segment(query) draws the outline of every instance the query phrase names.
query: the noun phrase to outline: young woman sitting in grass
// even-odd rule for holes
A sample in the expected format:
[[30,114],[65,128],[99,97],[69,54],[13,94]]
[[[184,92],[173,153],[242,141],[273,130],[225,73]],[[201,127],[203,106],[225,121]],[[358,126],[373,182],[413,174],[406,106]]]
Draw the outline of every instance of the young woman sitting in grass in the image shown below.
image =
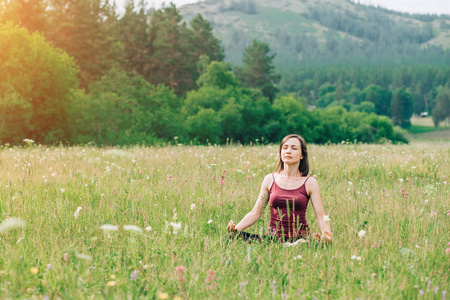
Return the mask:
[[232,219],[227,226],[227,230],[246,240],[263,240],[259,235],[243,232],[243,230],[251,226],[260,219],[264,207],[269,203],[270,207],[270,221],[268,230],[264,238],[272,239],[274,238],[284,241],[293,241],[309,236],[309,228],[305,216],[309,200],[311,200],[317,219],[318,226],[321,234],[314,234],[315,238],[324,242],[331,242],[332,238],[330,225],[325,216],[318,183],[314,177],[309,177],[309,167],[307,147],[305,141],[301,136],[294,134],[290,134],[282,139],[279,149],[279,155],[280,159],[275,173],[270,174],[265,177],[262,183],[259,196],[253,209],[236,225]]

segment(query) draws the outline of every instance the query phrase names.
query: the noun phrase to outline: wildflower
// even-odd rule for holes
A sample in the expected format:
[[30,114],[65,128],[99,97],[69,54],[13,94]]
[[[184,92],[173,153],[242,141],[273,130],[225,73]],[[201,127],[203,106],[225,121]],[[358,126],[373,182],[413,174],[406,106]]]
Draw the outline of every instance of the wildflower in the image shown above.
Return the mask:
[[63,259],[65,260],[63,261],[68,261],[69,259],[69,254],[68,253],[64,253]]
[[446,254],[449,254],[450,252],[450,248],[447,248],[446,250]]
[[116,286],[117,282],[116,284],[116,281],[109,281],[108,280],[107,285],[111,287]]
[[39,269],[35,267],[32,267],[30,270],[31,273],[34,274],[38,274],[39,273]]
[[348,183],[348,185],[352,185],[353,184],[350,180]]
[[185,268],[184,266],[177,266],[176,269],[176,271],[180,272],[184,272]]
[[62,188],[60,189],[61,193],[64,193],[66,191],[64,190],[66,189]]
[[247,179],[250,180],[251,178],[251,176],[247,176]]
[[177,223],[171,222],[169,223],[171,227],[172,225],[173,230],[173,234],[177,234],[178,232],[181,228],[181,223]]
[[142,229],[139,227],[135,225],[125,225],[123,226],[124,230],[138,232],[142,232]]
[[47,270],[51,270],[52,268],[51,264],[47,264]]
[[361,230],[360,232],[359,230],[358,236],[361,238],[365,236],[366,232],[365,230]]
[[158,292],[157,295],[158,298],[164,300],[164,299],[168,299],[169,296],[168,293],[162,293]]
[[210,218],[207,223],[210,224],[213,222],[212,218],[211,220]]
[[82,207],[78,207],[74,214],[74,217],[77,218],[79,217],[79,212],[81,211]]
[[302,256],[300,255],[298,255],[294,257],[294,260],[298,260],[297,259],[299,260],[302,259]]
[[361,257],[360,256],[352,255],[351,258],[352,260],[356,260],[355,259],[359,261],[361,260]]
[[271,286],[273,294],[276,294],[276,280],[273,280],[271,284]]
[[130,280],[133,281],[137,279],[139,271],[138,270],[134,270],[130,276]]
[[26,223],[26,222],[19,218],[11,217],[10,217],[0,223],[0,233],[9,231],[10,230],[18,228],[22,228],[25,227]]
[[328,215],[325,215],[324,218],[325,223],[326,222],[330,222],[331,220]]
[[194,210],[196,207],[195,203],[192,203],[190,207],[191,210]]
[[419,296],[423,296],[424,294],[423,290],[420,290],[419,292]]
[[24,139],[23,142],[24,142],[28,145],[30,145],[36,142],[33,141],[35,140],[29,139]]
[[152,231],[152,227],[150,226],[148,226],[144,229],[147,231]]
[[208,273],[207,271],[208,275],[207,278],[205,280],[206,283],[208,283],[213,280],[215,279],[215,273],[216,273],[215,271],[210,269],[209,271],[208,269]]
[[118,226],[109,224],[103,224],[105,225],[101,225],[100,228],[101,229],[107,231],[116,231],[118,230]]
[[223,203],[220,201],[218,201],[218,204],[221,206]]
[[88,255],[79,253],[77,253],[76,256],[78,259],[91,260],[92,260],[92,257]]

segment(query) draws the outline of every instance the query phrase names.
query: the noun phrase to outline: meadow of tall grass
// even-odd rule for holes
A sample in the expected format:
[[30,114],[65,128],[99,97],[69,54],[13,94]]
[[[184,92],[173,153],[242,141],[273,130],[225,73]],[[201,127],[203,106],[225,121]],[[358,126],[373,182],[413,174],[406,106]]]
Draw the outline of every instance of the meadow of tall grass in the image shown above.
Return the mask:
[[[108,148],[84,147],[46,147],[30,143],[22,147],[1,147],[0,156],[0,298],[71,299],[231,299],[235,298],[262,299],[355,299],[444,298],[449,290],[450,260],[450,225],[450,144],[372,145],[353,144],[309,146],[311,173],[319,182],[326,214],[330,216],[333,235],[333,245],[323,245],[312,240],[295,247],[285,247],[280,243],[259,244],[227,239],[226,226],[231,218],[237,222],[252,208],[265,175],[274,171],[278,159],[276,146],[187,146]],[[263,234],[268,225],[270,211],[266,208],[262,218],[247,231]],[[307,215],[312,231],[317,231],[314,212],[310,205]]]

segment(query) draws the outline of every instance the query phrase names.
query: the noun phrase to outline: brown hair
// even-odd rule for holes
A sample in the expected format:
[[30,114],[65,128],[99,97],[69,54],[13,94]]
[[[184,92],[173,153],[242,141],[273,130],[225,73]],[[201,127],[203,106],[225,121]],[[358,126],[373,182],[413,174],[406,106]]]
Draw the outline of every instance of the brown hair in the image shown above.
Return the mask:
[[279,160],[278,165],[276,169],[277,174],[278,173],[284,170],[284,164],[281,158],[281,151],[284,144],[291,138],[297,138],[300,142],[303,159],[300,160],[299,168],[299,172],[300,172],[302,176],[307,176],[309,173],[309,165],[307,148],[306,143],[303,137],[299,135],[295,134],[290,134],[286,136],[282,139],[282,140],[279,147]]

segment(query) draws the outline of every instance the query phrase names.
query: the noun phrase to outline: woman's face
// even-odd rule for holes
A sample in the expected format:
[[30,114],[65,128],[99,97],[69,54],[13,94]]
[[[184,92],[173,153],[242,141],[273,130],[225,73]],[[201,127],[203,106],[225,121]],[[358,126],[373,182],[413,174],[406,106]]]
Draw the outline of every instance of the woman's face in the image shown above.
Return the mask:
[[299,163],[302,158],[303,158],[302,154],[300,141],[296,138],[291,138],[286,141],[282,147],[280,155],[281,157],[282,162],[286,164],[292,164]]

